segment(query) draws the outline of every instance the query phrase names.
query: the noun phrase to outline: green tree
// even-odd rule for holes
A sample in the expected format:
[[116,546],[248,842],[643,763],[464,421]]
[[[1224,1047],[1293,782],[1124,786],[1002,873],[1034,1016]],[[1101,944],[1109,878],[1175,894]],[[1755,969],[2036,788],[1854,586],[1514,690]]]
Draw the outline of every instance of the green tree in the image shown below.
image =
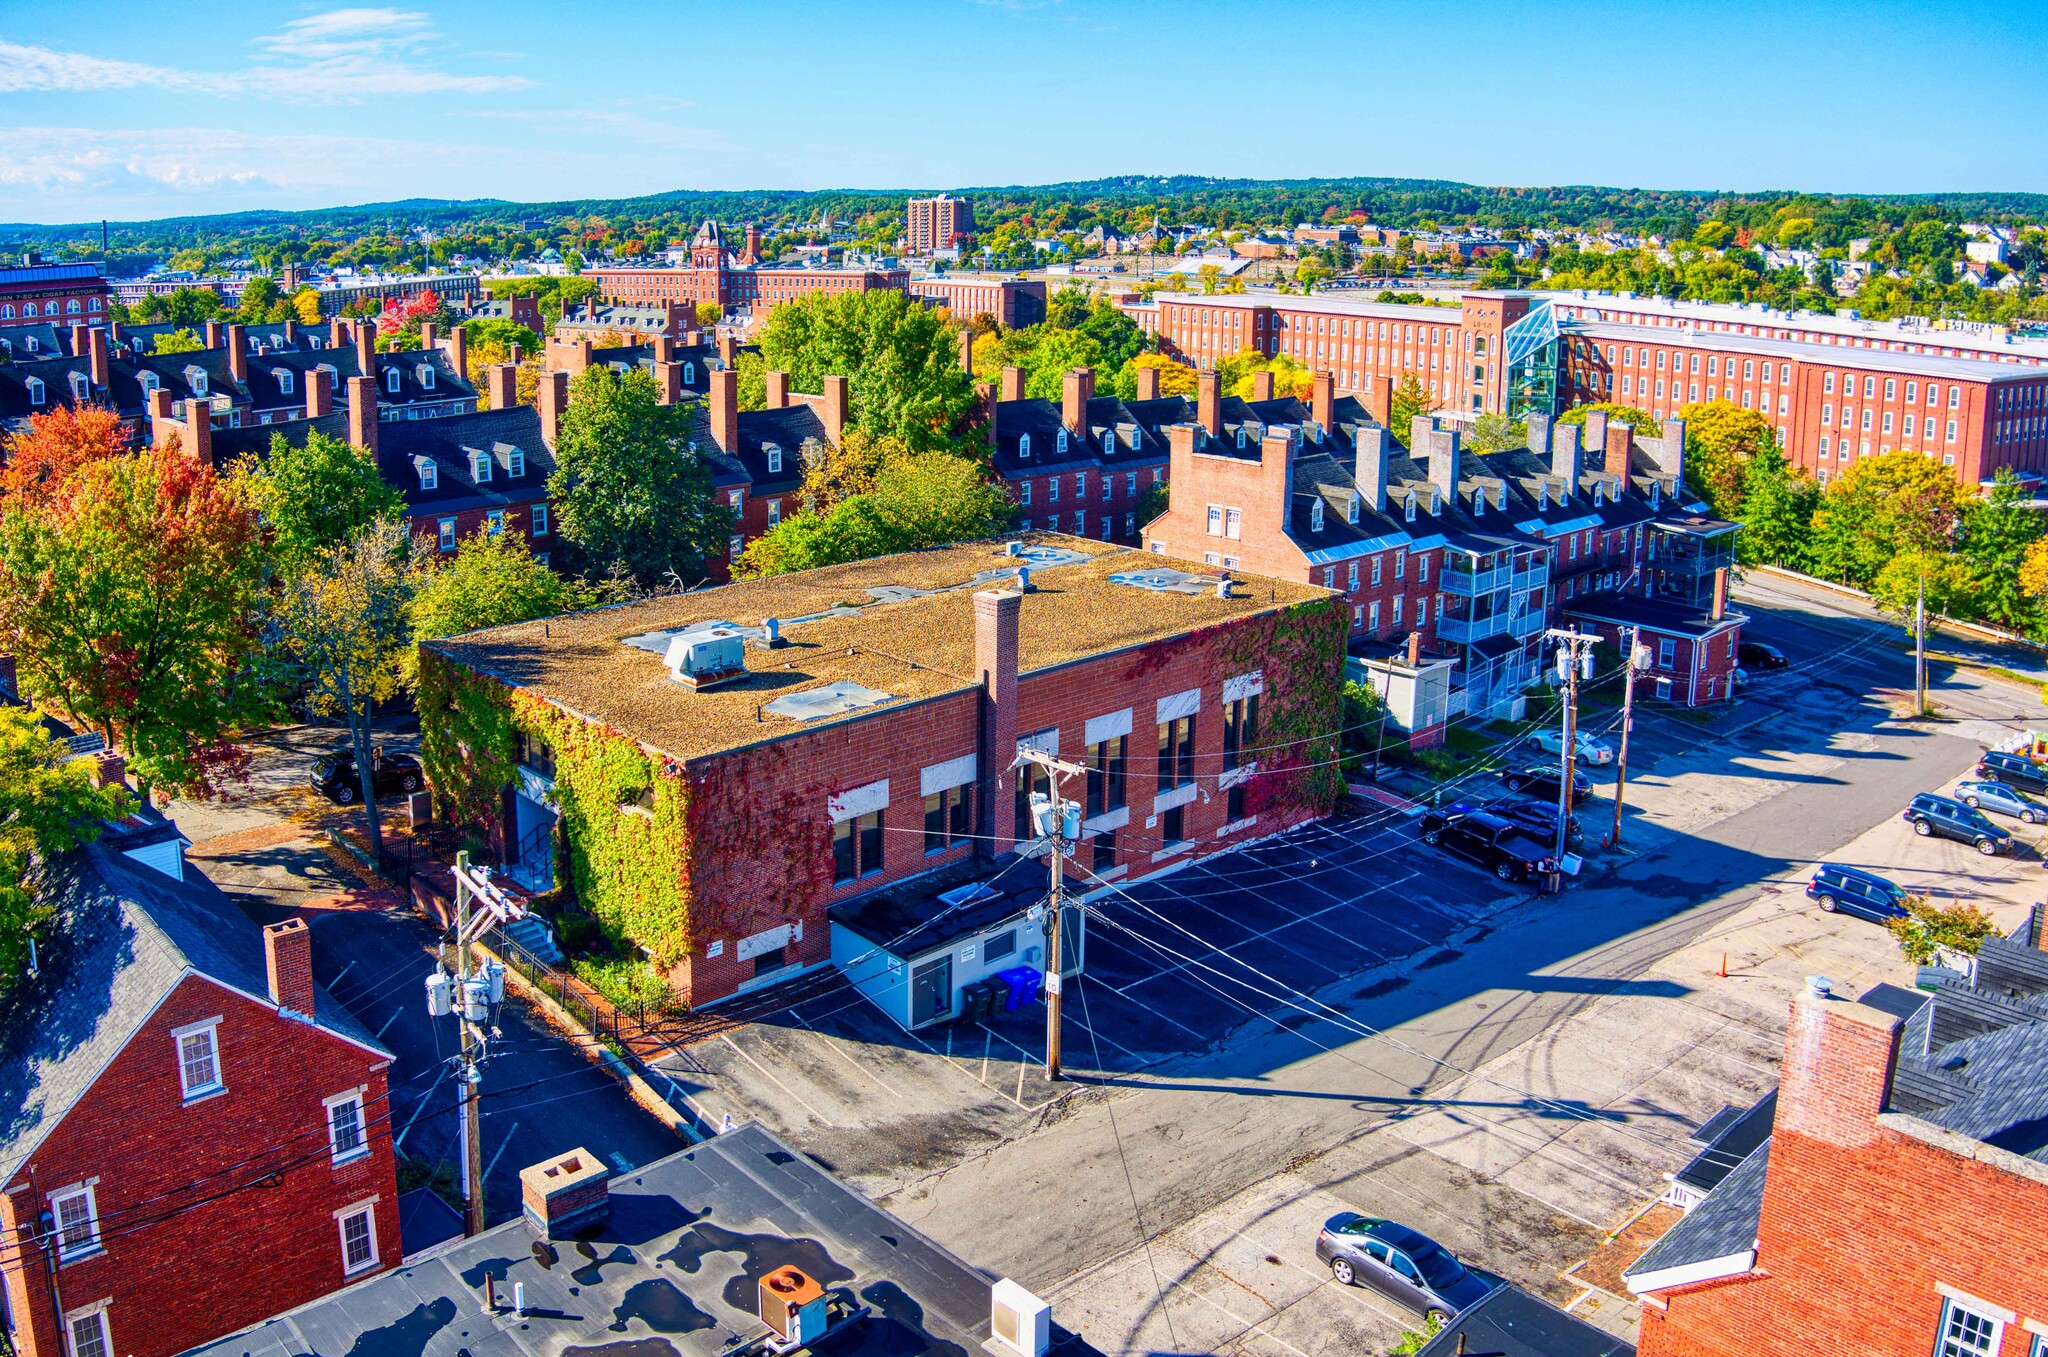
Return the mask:
[[1610,422],[1622,422],[1630,425],[1634,436],[1656,438],[1662,436],[1661,422],[1648,412],[1639,408],[1611,402],[1602,402],[1578,406],[1558,417],[1557,424],[1585,424],[1588,413],[1598,411],[1606,414]]
[[673,575],[688,583],[703,577],[706,559],[723,548],[733,523],[728,509],[713,501],[709,474],[694,450],[687,406],[661,404],[652,376],[638,368],[621,375],[606,366],[593,366],[575,378],[555,451],[557,469],[548,483],[560,516],[562,535],[572,546],[586,577],[603,578],[620,572],[651,588]]
[[52,735],[35,710],[16,706],[0,706],[0,992],[4,992],[27,963],[30,939],[45,925],[53,912],[37,899],[32,873],[35,864],[97,838],[105,821],[121,819],[132,810],[133,800],[119,783],[102,788],[93,785],[90,760],[72,759],[66,746]]
[[747,576],[772,575],[994,535],[1015,521],[1015,510],[1001,489],[988,480],[980,463],[939,452],[893,458],[875,475],[873,489],[841,500],[823,514],[802,513],[787,519],[748,546],[736,573]]
[[1102,351],[1098,342],[1079,330],[1047,328],[1041,332],[1026,361],[1025,396],[1058,402],[1063,398],[1065,372],[1075,368],[1095,368],[1101,363]]
[[150,351],[156,355],[165,356],[202,351],[207,347],[201,335],[188,328],[181,328],[155,337]]
[[1135,512],[1135,522],[1140,529],[1166,512],[1170,506],[1170,491],[1168,482],[1161,480],[1149,484],[1141,494]]
[[1413,418],[1433,413],[1442,407],[1440,401],[1417,376],[1411,373],[1403,376],[1393,390],[1390,403],[1390,420],[1394,437],[1406,445]]
[[847,377],[851,402],[850,423],[872,434],[899,438],[914,451],[969,450],[981,441],[974,428],[980,406],[967,376],[959,365],[954,329],[936,312],[906,294],[887,292],[827,294],[817,291],[774,308],[761,331],[760,346],[766,368],[788,372],[795,390],[819,391],[826,375]]
[[416,642],[586,609],[600,601],[601,591],[561,576],[535,560],[526,539],[514,533],[480,531],[461,541],[452,559],[427,558],[415,563],[410,602],[411,637]]
[[1963,511],[1958,552],[1970,575],[1969,615],[2012,630],[2035,634],[2041,629],[2043,613],[2040,601],[2022,587],[2021,569],[2031,549],[2048,534],[2048,523],[2031,503],[2032,495],[2008,468],[2000,468],[1990,489],[1969,502]]
[[1961,517],[1965,497],[1952,472],[1929,456],[1907,449],[1859,459],[1826,487],[1813,518],[1812,558],[1815,569],[1826,577],[1868,587],[1894,558],[1910,551],[1936,558],[1948,552]]
[[1812,520],[1821,492],[1814,480],[1792,469],[1774,441],[1752,455],[1743,469],[1741,530],[1737,537],[1738,552],[1743,563],[1775,565],[1793,569],[1805,569],[1809,563]]
[[1509,419],[1506,415],[1491,413],[1482,415],[1475,420],[1467,431],[1462,444],[1467,450],[1484,455],[1526,447],[1528,435],[1526,425]]
[[1748,461],[1765,448],[1777,448],[1776,432],[1760,413],[1740,407],[1727,400],[1688,404],[1680,411],[1686,425],[1686,485],[1705,500],[1719,517],[1741,519]]
[[236,468],[236,474],[246,477],[249,501],[261,515],[279,569],[290,575],[333,547],[351,540],[376,519],[403,514],[404,495],[384,480],[371,457],[346,442],[314,430],[301,444],[293,445],[282,433],[273,435],[267,455],[259,461],[251,459]]
[[0,520],[0,649],[16,657],[21,689],[124,750],[138,782],[207,795],[240,766],[227,734],[268,711],[256,674],[264,566],[256,516],[239,487],[184,454],[174,442],[161,449],[85,463],[41,502],[12,502]]
[[243,321],[251,323],[259,323],[270,319],[272,310],[282,304],[282,294],[275,280],[268,275],[258,275],[247,282],[241,295],[237,311]]
[[515,344],[519,347],[523,357],[537,357],[542,349],[542,340],[532,330],[509,319],[492,317],[465,321],[460,325],[472,350],[487,345],[496,345],[508,355]]
[[308,567],[285,581],[274,603],[278,635],[277,655],[305,690],[313,709],[340,718],[347,730],[359,773],[370,846],[374,853],[382,853],[381,828],[373,785],[373,723],[376,705],[397,695],[411,646],[407,614],[414,579],[404,561],[408,537],[402,521],[391,517],[371,524],[347,542],[326,549]]

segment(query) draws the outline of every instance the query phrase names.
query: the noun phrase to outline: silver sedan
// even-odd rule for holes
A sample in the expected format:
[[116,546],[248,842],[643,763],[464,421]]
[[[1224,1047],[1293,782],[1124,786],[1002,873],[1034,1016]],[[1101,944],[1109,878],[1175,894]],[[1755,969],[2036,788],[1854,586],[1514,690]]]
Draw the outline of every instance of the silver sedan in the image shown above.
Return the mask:
[[1974,808],[2016,818],[2028,825],[2048,822],[2048,805],[2002,783],[1985,781],[1970,781],[1959,784],[1954,793],[1955,798]]

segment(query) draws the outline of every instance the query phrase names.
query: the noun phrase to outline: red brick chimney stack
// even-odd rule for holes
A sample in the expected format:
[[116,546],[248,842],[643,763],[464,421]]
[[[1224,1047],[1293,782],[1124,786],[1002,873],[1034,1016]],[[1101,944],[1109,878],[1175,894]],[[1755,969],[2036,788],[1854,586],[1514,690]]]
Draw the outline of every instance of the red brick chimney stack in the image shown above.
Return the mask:
[[222,347],[223,338],[222,325],[218,320],[209,320],[204,323],[204,339],[205,347],[210,350]]
[[89,327],[83,323],[74,323],[69,326],[70,348],[69,356],[75,358],[85,356],[89,342]]
[[95,327],[88,332],[87,341],[91,381],[96,389],[105,390],[110,386],[111,378],[109,336],[107,330]]
[[1146,366],[1135,368],[1136,388],[1135,400],[1144,401],[1159,399],[1160,383],[1160,372],[1158,368]]
[[1221,397],[1218,374],[1213,370],[1205,370],[1197,373],[1197,394],[1198,422],[1211,438],[1220,438],[1223,431]]
[[1006,402],[1024,399],[1024,370],[1017,366],[1006,366],[1001,370],[999,392],[999,399]]
[[1327,437],[1333,430],[1335,423],[1334,403],[1335,397],[1335,383],[1334,374],[1326,369],[1314,373],[1312,392],[1312,417]]
[[248,377],[248,360],[246,331],[243,325],[237,323],[226,325],[223,335],[230,375],[236,382],[246,384]]
[[1896,1059],[1899,1020],[1882,1011],[1855,1002],[1818,996],[1809,989],[1793,1001],[1780,1080],[1775,1134],[1808,1139],[1840,1148],[1864,1147],[1878,1140],[1876,1118],[1886,1107]]
[[657,387],[657,401],[663,405],[679,405],[683,399],[682,365],[673,361],[658,361],[653,364],[653,374]]
[[1604,468],[1608,474],[1626,479],[1630,473],[1633,438],[1633,429],[1629,424],[1622,422],[1609,422],[1606,427],[1604,445]]
[[1367,376],[1364,397],[1368,412],[1374,420],[1383,426],[1391,426],[1393,382],[1384,376]]
[[729,453],[737,448],[737,372],[729,367],[709,373],[709,430],[713,444],[721,451]]
[[357,376],[348,378],[348,414],[350,443],[375,458],[378,447],[378,408],[377,383],[373,377]]
[[1063,421],[1072,437],[1086,439],[1088,432],[1088,405],[1093,396],[1095,377],[1092,368],[1075,368],[1063,374]]
[[1015,773],[1009,768],[1016,751],[1019,630],[1022,594],[1012,589],[979,591],[974,595],[976,671],[983,689],[978,760],[982,795],[979,802],[982,842],[988,857],[998,856],[1014,843],[1009,816],[1001,811],[1013,802]]
[[651,347],[654,360],[658,363],[672,363],[676,361],[676,340],[668,334],[653,337]]
[[850,416],[850,380],[842,375],[827,375],[822,380],[823,407],[820,414],[828,442],[835,446],[839,444]]
[[317,366],[305,373],[306,413],[308,418],[320,418],[331,413],[333,406],[332,376],[326,368]]
[[1715,570],[1710,620],[1717,622],[1722,621],[1726,614],[1728,590],[1728,571],[1725,566]]
[[774,370],[764,372],[764,409],[783,409],[789,406],[789,377],[786,372]]
[[569,403],[569,378],[567,373],[557,370],[540,372],[536,395],[536,406],[539,416],[543,441],[551,450],[558,441],[563,415]]
[[1260,370],[1253,374],[1252,399],[1257,402],[1271,401],[1274,397],[1274,374],[1269,370]]
[[172,418],[173,398],[169,391],[160,386],[150,391],[147,400],[147,417],[149,421],[150,442],[152,447],[161,448],[170,436],[174,422]]
[[729,369],[735,364],[739,345],[736,336],[728,331],[720,330],[716,337],[717,350],[722,361]]
[[423,322],[420,327],[419,336],[419,349],[423,352],[431,353],[437,346],[439,338],[439,330],[437,324],[430,322]]
[[329,347],[338,349],[348,346],[352,341],[352,322],[347,318],[336,316],[330,320],[329,335]]
[[184,452],[204,466],[213,467],[214,461],[211,440],[212,418],[212,405],[209,400],[194,398],[186,402],[182,434]]
[[466,329],[460,325],[452,326],[445,342],[449,364],[458,378],[464,381],[469,380],[467,341]]
[[1607,412],[1599,410],[1588,410],[1585,417],[1582,447],[1585,452],[1604,451],[1609,420]]
[[963,328],[959,335],[959,350],[960,364],[963,371],[971,380],[974,373],[973,349],[975,336],[971,328]]
[[486,385],[490,407],[495,410],[511,409],[518,404],[518,369],[515,363],[494,364],[486,369]]
[[269,996],[279,1008],[310,1018],[314,1016],[315,995],[311,958],[310,930],[303,920],[295,918],[266,926],[263,931]]
[[377,329],[374,321],[366,318],[358,320],[355,335],[355,341],[360,375],[375,381],[379,374],[376,352],[376,341]]

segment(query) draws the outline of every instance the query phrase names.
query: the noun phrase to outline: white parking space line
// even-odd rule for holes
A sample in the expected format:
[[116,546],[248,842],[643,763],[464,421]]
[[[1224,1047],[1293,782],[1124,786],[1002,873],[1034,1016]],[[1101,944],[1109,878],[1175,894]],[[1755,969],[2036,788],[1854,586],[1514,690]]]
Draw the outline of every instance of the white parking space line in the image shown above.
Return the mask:
[[837,1127],[836,1123],[821,1113],[732,1040],[729,1033],[721,1033],[719,1039],[749,1064],[807,1110],[822,1124]]
[[870,1078],[893,1097],[904,1100],[905,1096],[878,1074],[854,1060],[839,1048],[839,1043],[827,1034],[820,1032],[805,1021],[797,1011],[791,1009],[790,1018],[831,1053],[864,1078]]
[[509,1146],[521,1124],[515,1121],[508,1129],[500,1144],[485,1166],[483,1176],[486,1183],[488,1183],[498,1161]]

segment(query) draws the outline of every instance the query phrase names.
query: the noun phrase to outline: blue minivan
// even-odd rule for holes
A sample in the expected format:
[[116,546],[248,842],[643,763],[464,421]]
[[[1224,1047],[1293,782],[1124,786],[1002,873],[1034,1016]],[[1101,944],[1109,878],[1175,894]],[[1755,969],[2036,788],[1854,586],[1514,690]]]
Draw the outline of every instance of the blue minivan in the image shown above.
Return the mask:
[[1842,912],[1882,923],[1907,915],[1903,903],[1909,893],[1885,878],[1858,868],[1824,862],[1816,869],[1804,892],[1826,912]]

